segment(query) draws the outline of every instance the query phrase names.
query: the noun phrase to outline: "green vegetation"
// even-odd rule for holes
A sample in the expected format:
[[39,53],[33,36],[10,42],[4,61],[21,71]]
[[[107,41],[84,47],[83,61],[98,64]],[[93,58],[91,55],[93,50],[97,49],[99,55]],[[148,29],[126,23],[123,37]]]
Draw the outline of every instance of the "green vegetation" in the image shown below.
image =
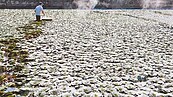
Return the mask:
[[[17,73],[15,72],[21,72],[27,62],[31,60],[27,59],[29,54],[27,49],[23,49],[19,46],[16,44],[18,43],[22,40],[21,39],[29,39],[38,37],[42,32],[41,28],[38,28],[44,24],[44,22],[43,21],[39,22],[31,21],[30,23],[25,25],[21,27],[16,28],[16,30],[20,32],[21,36],[23,36],[23,38],[19,39],[19,38],[12,37],[8,37],[0,39],[0,59],[0,63],[5,63],[5,65],[0,66],[0,87],[3,86],[6,88],[0,88],[0,93],[1,97],[15,97],[16,92],[12,91],[13,92],[4,92],[7,88],[12,87],[20,88],[20,86],[17,86],[14,82],[20,79],[18,75],[14,75]],[[10,83],[12,84],[7,84]]]
[[113,97],[119,97],[118,94],[113,94]]
[[39,29],[40,26],[44,25],[44,21],[39,21],[41,22],[36,21],[32,21],[30,22],[28,23],[30,24],[27,24],[24,26],[16,28],[17,32],[18,31],[22,34],[24,34],[24,38],[27,39],[36,38],[41,35],[42,31],[40,27]]

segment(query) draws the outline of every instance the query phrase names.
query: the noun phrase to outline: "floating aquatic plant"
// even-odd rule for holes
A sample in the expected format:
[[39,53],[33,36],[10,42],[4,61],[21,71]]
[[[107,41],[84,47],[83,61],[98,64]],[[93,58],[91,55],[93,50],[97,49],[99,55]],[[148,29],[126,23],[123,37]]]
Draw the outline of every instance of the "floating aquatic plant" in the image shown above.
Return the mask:
[[[10,85],[5,86],[7,87],[19,87],[14,83],[13,82],[20,78],[15,78],[20,76],[19,75],[15,76],[17,75],[13,74],[14,72],[18,72],[22,70],[23,69],[25,64],[30,61],[34,61],[33,59],[29,59],[28,57],[29,55],[28,50],[24,49],[21,48],[17,46],[17,43],[21,41],[22,38],[8,37],[4,38],[0,38],[1,52],[2,50],[4,53],[3,55],[2,51],[0,54],[0,62],[7,61],[8,61],[7,66],[0,66],[0,85],[6,85],[6,83],[12,82],[12,84]],[[30,23],[20,27],[17,27],[16,30],[20,32],[22,34],[24,34],[23,38],[28,39],[35,38],[42,34],[42,30],[39,28],[37,28],[45,23],[43,21],[39,22],[32,21],[34,22],[30,22]],[[0,95],[2,95],[2,97],[15,97],[15,95],[16,93],[12,91],[8,91],[0,90]],[[4,58],[5,56],[7,60],[2,59]],[[6,88],[8,89],[10,88]]]

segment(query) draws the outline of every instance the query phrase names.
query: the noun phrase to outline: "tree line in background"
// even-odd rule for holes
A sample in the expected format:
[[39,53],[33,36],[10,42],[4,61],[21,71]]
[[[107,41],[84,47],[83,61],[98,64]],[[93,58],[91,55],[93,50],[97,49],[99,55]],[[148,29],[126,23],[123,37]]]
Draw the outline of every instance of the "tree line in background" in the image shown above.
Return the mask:
[[[163,8],[168,9],[173,8],[173,0],[98,0],[98,4],[94,7],[97,9],[107,9],[124,8]],[[0,0],[0,8],[34,8],[40,1],[44,2],[44,6],[45,8],[49,8],[66,9],[74,9],[78,8],[78,5],[75,4],[74,1],[82,1],[86,2],[91,0]]]

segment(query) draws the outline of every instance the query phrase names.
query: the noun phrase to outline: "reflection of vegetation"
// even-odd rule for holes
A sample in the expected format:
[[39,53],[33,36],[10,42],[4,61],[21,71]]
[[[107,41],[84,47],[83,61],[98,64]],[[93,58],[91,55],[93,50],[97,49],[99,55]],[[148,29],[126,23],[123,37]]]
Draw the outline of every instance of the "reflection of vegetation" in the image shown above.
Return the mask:
[[[42,32],[41,28],[39,28],[40,26],[44,24],[44,22],[35,22],[33,21],[21,27],[16,28],[16,30],[20,32],[23,37],[24,38],[19,39],[14,37],[9,37],[2,39],[0,39],[0,48],[1,46],[0,55],[0,64],[2,63],[4,64],[0,66],[0,87],[4,86],[3,87],[5,88],[0,88],[0,93],[1,97],[15,97],[15,94],[19,94],[26,95],[26,93],[21,92],[11,91],[3,92],[5,91],[9,88],[12,87],[20,88],[20,86],[19,85],[15,83],[15,81],[19,81],[22,82],[22,79],[19,78],[22,76],[26,77],[27,76],[23,74],[17,75],[16,75],[17,73],[15,72],[20,72],[24,67],[28,61],[34,61],[29,59],[28,58],[28,50],[24,49],[21,48],[17,43],[21,41],[21,39],[29,39],[38,37]],[[12,84],[9,85],[10,81]]]

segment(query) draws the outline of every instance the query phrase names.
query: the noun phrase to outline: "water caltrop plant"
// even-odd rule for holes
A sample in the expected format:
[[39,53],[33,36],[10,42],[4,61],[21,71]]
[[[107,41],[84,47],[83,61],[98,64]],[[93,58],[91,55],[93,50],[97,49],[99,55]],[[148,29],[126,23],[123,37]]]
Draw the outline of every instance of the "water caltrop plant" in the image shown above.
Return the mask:
[[[16,81],[17,81],[21,75],[17,75],[16,76],[17,72],[23,71],[22,70],[29,61],[34,61],[29,59],[28,58],[29,54],[27,49],[24,49],[19,46],[21,45],[17,45],[23,40],[20,39],[24,39],[28,40],[29,39],[38,37],[42,32],[41,28],[38,28],[44,24],[44,21],[38,21],[40,22],[34,21],[32,21],[27,24],[23,26],[19,27],[16,28],[16,29],[21,35],[22,36],[23,34],[23,38],[9,37],[4,38],[0,38],[1,51],[0,54],[0,63],[5,65],[1,65],[0,68],[0,86],[4,87],[5,88],[0,88],[0,95],[3,95],[0,97],[15,97],[16,94],[15,89],[20,88],[20,85],[16,84],[15,80]],[[9,87],[14,87],[14,90],[13,89],[10,91],[8,90],[12,89]],[[9,85],[8,83],[13,83]],[[18,91],[17,94],[20,94]]]

